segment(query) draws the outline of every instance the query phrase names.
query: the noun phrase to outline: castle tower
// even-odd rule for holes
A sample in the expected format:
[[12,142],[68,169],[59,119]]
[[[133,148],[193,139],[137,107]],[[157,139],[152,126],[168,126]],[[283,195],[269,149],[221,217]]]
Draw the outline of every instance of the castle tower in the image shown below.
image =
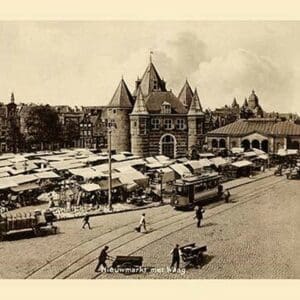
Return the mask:
[[152,61],[151,57],[150,56],[150,61],[141,79],[138,78],[137,82],[136,80],[136,85],[135,90],[133,93],[136,97],[138,88],[141,88],[142,93],[144,97],[148,96],[151,92],[160,91],[166,91],[166,83],[160,76]]
[[186,80],[186,81],[178,96],[178,98],[184,106],[185,106],[188,110],[190,106],[192,101],[193,93],[193,92],[188,82],[188,80]]
[[200,149],[204,142],[204,115],[198,94],[197,89],[195,89],[187,116],[188,126],[188,152],[191,153],[193,149],[201,150]]
[[129,115],[132,110],[133,106],[133,98],[125,82],[122,78],[115,92],[104,113],[104,118],[108,120],[108,122],[114,121],[115,125],[116,125],[111,134],[111,149],[117,152],[126,151],[130,151],[131,146],[130,143],[130,124]]
[[149,156],[149,141],[148,136],[149,118],[149,114],[146,107],[144,96],[140,87],[139,89],[138,87],[136,99],[132,113],[130,115],[130,122],[131,144],[131,152],[135,155],[144,157]]

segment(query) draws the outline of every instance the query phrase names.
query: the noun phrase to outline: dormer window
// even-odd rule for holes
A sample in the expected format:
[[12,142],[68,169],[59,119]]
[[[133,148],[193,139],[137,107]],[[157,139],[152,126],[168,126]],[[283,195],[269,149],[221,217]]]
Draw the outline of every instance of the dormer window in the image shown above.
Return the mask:
[[161,106],[161,113],[164,114],[170,114],[171,112],[171,106],[168,102],[164,102]]

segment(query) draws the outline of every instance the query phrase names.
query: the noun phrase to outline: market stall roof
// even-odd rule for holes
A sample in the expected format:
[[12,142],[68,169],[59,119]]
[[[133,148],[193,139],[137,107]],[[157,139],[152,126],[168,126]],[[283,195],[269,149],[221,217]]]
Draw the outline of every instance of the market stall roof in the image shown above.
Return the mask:
[[145,159],[147,163],[153,164],[151,163],[156,163],[159,161],[153,157],[146,157]]
[[112,159],[116,161],[123,161],[128,159],[128,157],[123,154],[114,154],[116,155],[112,155]]
[[123,167],[116,169],[120,172],[119,177],[120,182],[124,184],[130,184],[134,182],[140,185],[145,186],[147,185],[149,180],[148,176],[145,175],[131,167]]
[[252,148],[253,151],[258,155],[266,154],[267,153],[262,150],[256,148]]
[[211,158],[210,160],[216,167],[223,166],[229,164],[229,162],[227,160],[222,157],[214,157],[216,158]]
[[208,159],[201,159],[199,160],[190,160],[185,163],[185,165],[189,165],[194,171],[204,169],[202,168],[208,167],[212,165],[212,161],[211,163]]
[[[113,178],[111,184],[112,182],[112,188],[115,188],[123,186],[123,185],[118,178]],[[108,190],[108,180],[107,179],[99,181],[99,183],[101,190]]]
[[239,168],[247,166],[249,166],[253,165],[253,163],[249,161],[245,160],[243,160],[241,161],[233,162],[231,165],[235,167]]
[[159,156],[155,156],[156,160],[157,160],[162,163],[165,162],[169,161],[170,159],[170,158],[164,155],[157,155]]
[[157,162],[147,163],[146,166],[150,169],[155,169],[163,167],[163,164],[159,163],[161,162],[155,161]]
[[170,182],[175,180],[175,174],[174,170],[173,170],[169,167],[164,167],[157,170],[163,174],[163,182]]
[[93,183],[88,183],[86,184],[82,184],[81,187],[84,191],[89,192],[91,192],[96,191],[101,189],[100,186],[100,185]]
[[70,161],[52,162],[51,161],[50,166],[54,168],[59,171],[63,170],[67,170],[77,168],[83,167],[87,164],[85,164],[79,161],[75,160],[70,160]]
[[45,172],[53,170],[55,168],[50,167],[47,167],[43,168],[39,168],[34,170],[34,172],[40,173],[41,172]]
[[26,158],[22,155],[15,155],[14,157],[9,159],[10,161],[14,163],[19,162],[24,162],[28,159]]
[[259,159],[268,160],[268,158],[269,158],[267,154],[263,154],[258,156]]
[[298,150],[296,149],[279,149],[277,153],[280,156],[295,155],[297,155],[298,154]]
[[231,152],[234,154],[238,154],[243,153],[245,149],[244,148],[234,147],[232,149],[231,147]]
[[29,182],[36,181],[38,179],[35,175],[31,174],[24,174],[20,175],[12,176],[10,177],[17,185]]
[[201,153],[198,155],[202,158],[208,158],[216,156],[212,153]]
[[20,185],[15,187],[11,187],[11,190],[14,192],[19,192],[31,190],[38,189],[41,187],[37,184],[32,182],[23,184]]
[[0,160],[6,160],[14,158],[15,154],[11,153],[6,153],[1,155],[0,156]]
[[60,176],[54,172],[53,171],[50,171],[46,172],[41,172],[34,175],[35,176],[39,179],[52,179],[59,178]]
[[12,177],[2,177],[4,178],[0,178],[0,189],[6,189],[17,186],[18,185],[15,181],[10,178]]
[[8,160],[1,160],[0,163],[0,167],[12,166],[13,164],[14,163]]
[[7,177],[8,177],[11,175],[7,172],[1,172],[0,174],[0,178]]
[[181,176],[185,176],[189,175],[188,176],[192,175],[192,173],[190,171],[184,164],[180,163],[175,163],[177,164],[170,165],[170,168],[174,170],[175,172]]
[[70,173],[74,175],[83,177],[84,179],[88,179],[98,177],[103,177],[104,175],[101,171],[93,169],[94,168],[87,167],[86,168],[70,169]]
[[247,151],[249,152],[245,152],[244,151],[243,156],[249,158],[257,156],[256,152],[254,151]]

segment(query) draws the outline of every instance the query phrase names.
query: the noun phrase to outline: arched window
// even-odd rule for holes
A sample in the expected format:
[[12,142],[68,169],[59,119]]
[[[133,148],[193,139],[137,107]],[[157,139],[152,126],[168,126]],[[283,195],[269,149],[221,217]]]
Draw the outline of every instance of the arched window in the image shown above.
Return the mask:
[[262,150],[267,153],[269,152],[269,144],[268,140],[263,140],[261,143],[261,150]]
[[218,140],[217,139],[213,139],[212,142],[212,148],[218,148]]
[[246,139],[241,142],[241,147],[245,149],[246,150],[248,150],[250,147],[250,143],[248,139]]
[[219,142],[219,148],[226,148],[226,143],[225,139],[220,139]]
[[258,140],[253,140],[251,144],[252,146],[252,148],[260,149],[260,144]]

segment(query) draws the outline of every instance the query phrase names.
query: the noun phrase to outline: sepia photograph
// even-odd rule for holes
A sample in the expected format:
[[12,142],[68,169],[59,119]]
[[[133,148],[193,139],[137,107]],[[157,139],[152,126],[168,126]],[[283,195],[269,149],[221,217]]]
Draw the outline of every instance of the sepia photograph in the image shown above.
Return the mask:
[[70,20],[0,20],[0,279],[126,279],[167,279],[300,279],[298,247],[300,174],[300,21],[220,20]]

